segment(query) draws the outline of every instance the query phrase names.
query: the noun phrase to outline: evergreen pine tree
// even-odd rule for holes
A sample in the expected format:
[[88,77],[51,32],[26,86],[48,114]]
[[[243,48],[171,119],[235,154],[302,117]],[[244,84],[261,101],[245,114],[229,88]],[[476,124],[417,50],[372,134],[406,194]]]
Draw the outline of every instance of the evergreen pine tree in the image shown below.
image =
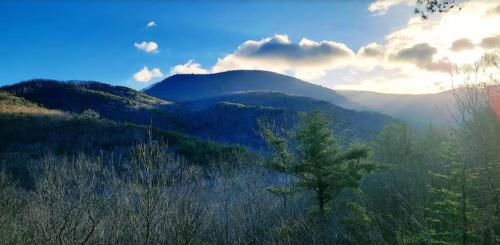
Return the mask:
[[339,147],[331,130],[329,120],[318,112],[314,112],[303,115],[297,128],[292,137],[295,150],[290,152],[288,148],[290,144],[283,139],[276,136],[268,129],[264,129],[264,136],[267,142],[273,146],[275,153],[269,161],[269,166],[279,172],[296,177],[297,181],[290,189],[273,188],[275,192],[288,193],[292,192],[309,190],[314,192],[318,210],[321,216],[323,216],[328,204],[343,191],[349,188],[355,188],[359,187],[361,180],[366,173],[371,171],[375,168],[374,164],[366,161],[369,152],[367,148],[359,145],[355,145],[344,151]]

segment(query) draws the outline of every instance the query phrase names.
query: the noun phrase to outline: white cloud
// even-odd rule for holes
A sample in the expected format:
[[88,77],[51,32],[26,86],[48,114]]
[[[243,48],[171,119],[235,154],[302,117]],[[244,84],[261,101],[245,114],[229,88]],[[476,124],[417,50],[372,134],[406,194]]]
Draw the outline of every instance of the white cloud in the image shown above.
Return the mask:
[[492,49],[499,48],[500,46],[500,35],[497,36],[489,37],[487,37],[482,39],[480,45],[485,49]]
[[385,54],[384,50],[382,46],[376,43],[371,43],[361,48],[360,49],[357,54],[359,58],[369,58],[378,59],[383,58]]
[[[337,81],[333,84],[328,84],[327,86],[340,89],[372,90],[382,92],[413,93],[435,92],[451,88],[451,78],[447,71],[450,66],[468,64],[475,62],[491,48],[497,47],[500,43],[500,30],[497,26],[500,21],[500,15],[495,15],[499,4],[492,1],[479,0],[462,2],[462,9],[453,9],[449,12],[432,15],[428,20],[424,20],[419,16],[415,16],[410,19],[405,27],[387,34],[384,42],[378,46],[372,46],[379,50],[384,50],[385,56],[380,55],[380,52],[375,52],[380,58],[370,60],[375,60],[368,73],[366,69],[359,69],[367,63],[366,59],[361,59],[359,66],[354,68],[355,72],[349,71],[335,70],[328,73],[322,80]],[[349,73],[342,78],[334,73]],[[359,50],[358,57],[363,53]],[[371,71],[377,70],[376,75]],[[354,77],[352,73],[358,74]]]
[[157,43],[153,41],[149,42],[144,41],[140,43],[134,43],[134,46],[138,49],[148,53],[157,53],[158,51],[158,45]]
[[[408,67],[386,68],[382,67],[377,67],[368,72],[354,70],[354,72],[350,71],[338,70],[334,72],[340,75],[332,76],[341,81],[335,85],[327,84],[326,85],[335,89],[354,90],[363,90],[380,92],[385,93],[411,93],[429,93],[438,92],[450,88],[447,83],[451,78],[448,74],[437,72],[422,72],[419,68],[410,66]],[[418,74],[426,74],[423,76],[418,76]]]
[[489,15],[500,15],[500,5],[497,6],[491,9],[486,13]]
[[451,65],[447,59],[443,58],[435,62],[433,56],[437,53],[437,48],[431,46],[427,43],[419,43],[411,47],[403,49],[399,51],[395,54],[390,57],[391,60],[407,63],[413,64],[422,69],[433,71],[450,72],[451,68]]
[[397,5],[401,4],[405,4],[410,5],[415,3],[415,0],[376,0],[370,4],[368,8],[369,11],[374,13],[378,15],[382,15],[386,14],[389,9],[390,8]]
[[143,83],[147,83],[151,81],[156,78],[160,78],[164,77],[164,75],[159,68],[154,68],[150,70],[149,70],[147,66],[144,66],[141,70],[137,72],[133,75],[133,79],[138,82]]
[[357,62],[355,63],[355,67],[360,70],[369,71],[375,68],[375,67],[383,65],[387,63],[386,58],[387,60],[387,52],[384,46],[377,43],[372,43],[360,48],[357,53]]
[[[203,73],[218,72],[237,69],[258,69],[272,71],[294,76],[331,88],[343,89],[371,90],[380,92],[417,93],[435,92],[451,88],[449,70],[451,66],[474,63],[486,52],[500,45],[500,30],[497,25],[500,21],[500,14],[491,14],[497,11],[498,4],[485,0],[463,2],[461,11],[456,8],[444,13],[433,15],[426,20],[417,15],[409,19],[406,26],[387,34],[383,41],[366,45],[355,52],[345,44],[329,40],[315,41],[304,38],[298,42],[294,42],[286,35],[277,35],[257,40],[249,40],[244,42],[232,52],[219,58],[213,67],[205,69],[193,61],[172,68],[170,73]],[[374,1],[372,9],[374,12],[388,9],[397,4],[410,4],[405,0]]]
[[455,51],[456,52],[460,52],[473,49],[475,48],[475,46],[470,39],[466,38],[462,38],[462,39],[457,40],[452,43],[451,50]]
[[319,77],[327,70],[339,67],[345,66],[354,61],[355,53],[344,44],[331,41],[324,41],[318,42],[303,38],[299,43],[292,42],[287,35],[277,35],[262,39],[258,41],[252,40],[247,41],[240,45],[234,52],[219,59],[215,66],[211,70],[217,72],[238,69],[256,69],[269,70],[292,75],[307,79]]
[[151,21],[147,23],[146,28],[150,28],[157,27],[157,25],[155,21]]
[[377,43],[371,43],[359,49],[356,54],[344,44],[332,41],[322,41],[318,42],[303,38],[299,43],[292,42],[287,35],[277,35],[257,41],[250,40],[243,43],[232,53],[220,58],[210,72],[218,72],[239,69],[254,69],[267,70],[290,75],[315,82],[323,80],[328,72],[348,68],[367,72],[377,67],[383,67],[387,69],[393,69],[411,66],[424,70],[435,72],[448,72],[451,65],[446,58],[436,59],[437,49],[426,43],[418,43],[403,49],[395,49],[387,45],[381,45]]
[[205,69],[203,69],[199,63],[197,63],[193,60],[189,60],[187,63],[175,66],[170,69],[170,73],[171,75],[178,74],[205,74],[209,73],[209,71]]

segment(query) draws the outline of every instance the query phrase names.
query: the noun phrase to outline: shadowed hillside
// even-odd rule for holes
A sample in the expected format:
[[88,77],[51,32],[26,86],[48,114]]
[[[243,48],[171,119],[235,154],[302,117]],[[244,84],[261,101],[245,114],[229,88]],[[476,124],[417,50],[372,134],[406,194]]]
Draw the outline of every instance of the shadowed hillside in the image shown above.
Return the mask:
[[231,142],[243,142],[254,147],[264,146],[264,142],[258,132],[257,118],[261,118],[274,122],[283,128],[290,129],[297,123],[301,112],[319,111],[332,120],[334,130],[344,137],[351,140],[356,139],[367,140],[373,138],[385,125],[398,121],[379,113],[349,110],[324,101],[317,100],[302,96],[291,95],[275,92],[247,92],[182,103],[190,110],[194,110],[189,121],[195,124],[194,131],[201,136]]

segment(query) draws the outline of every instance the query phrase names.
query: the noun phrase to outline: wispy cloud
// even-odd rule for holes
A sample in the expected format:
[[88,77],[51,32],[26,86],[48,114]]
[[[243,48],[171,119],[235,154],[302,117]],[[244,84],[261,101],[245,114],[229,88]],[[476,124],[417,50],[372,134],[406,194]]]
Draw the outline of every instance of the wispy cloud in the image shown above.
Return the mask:
[[151,21],[147,23],[146,28],[152,28],[157,27],[157,25],[155,21]]
[[148,83],[152,81],[152,80],[156,78],[160,78],[164,77],[164,75],[159,68],[154,68],[150,70],[149,70],[147,66],[144,66],[141,70],[137,72],[133,75],[133,79],[138,82],[143,83]]
[[144,41],[140,43],[134,43],[134,46],[138,49],[148,53],[157,53],[158,51],[158,45],[157,43],[153,41],[149,42]]
[[187,63],[178,65],[175,66],[170,69],[170,73],[171,75],[178,74],[206,74],[210,72],[206,69],[202,68],[200,64],[195,62],[194,60],[189,60]]
[[409,5],[415,3],[415,0],[376,0],[370,4],[368,8],[369,11],[374,13],[377,15],[382,15],[386,14],[389,9],[394,6],[401,4],[405,4]]

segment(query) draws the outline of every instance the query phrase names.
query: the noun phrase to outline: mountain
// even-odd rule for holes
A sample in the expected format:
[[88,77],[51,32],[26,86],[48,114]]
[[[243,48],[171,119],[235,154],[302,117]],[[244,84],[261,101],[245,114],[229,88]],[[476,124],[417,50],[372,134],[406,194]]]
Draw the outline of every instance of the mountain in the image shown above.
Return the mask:
[[333,104],[346,107],[350,107],[354,106],[348,99],[332,90],[322,86],[312,84],[296,78],[272,72],[256,70],[236,70],[211,74],[180,74],[169,77],[162,81],[155,84],[143,91],[147,94],[151,96],[166,100],[177,101],[175,102],[195,100],[237,93],[237,92],[260,91],[267,91],[282,92],[295,95],[300,95],[310,97],[315,99],[327,101]]
[[[6,167],[18,177],[26,178],[27,168],[31,163],[48,154],[75,154],[81,152],[96,154],[103,152],[109,152],[118,157],[137,143],[146,141],[149,137],[148,128],[143,126],[98,118],[91,114],[77,114],[64,112],[59,110],[49,109],[13,95],[0,89],[0,156],[2,167]],[[200,164],[208,164],[223,156],[231,158],[235,152],[242,152],[241,147],[218,144],[210,141],[199,140],[179,133],[152,129],[152,139],[167,143],[172,151],[176,152],[193,162]]]
[[[449,91],[433,94],[414,95],[410,94],[386,94],[373,92],[333,90],[288,76],[266,71],[252,70],[237,70],[211,74],[181,74],[171,76],[142,91],[151,96],[166,100],[180,102],[208,100],[225,96],[232,96],[233,94],[258,91],[277,92],[308,97],[314,99],[327,102],[342,107],[362,111],[374,111],[400,119],[407,122],[416,127],[421,127],[431,122],[442,124],[452,122],[453,102],[453,93]],[[237,101],[232,102],[241,103]]]
[[34,79],[7,86],[1,88],[10,93],[24,98],[28,100],[43,101],[43,105],[50,108],[54,107],[58,107],[62,110],[80,113],[85,109],[98,107],[105,103],[105,108],[102,107],[103,113],[114,113],[114,110],[127,110],[131,111],[136,110],[150,109],[161,106],[171,104],[171,102],[164,101],[144,94],[129,88],[120,86],[113,86],[108,84],[91,81],[62,81],[43,79]]
[[278,92],[254,91],[256,92],[243,92],[195,101],[186,102],[182,104],[193,110],[200,110],[222,102],[228,102],[242,104],[248,106],[278,109],[296,112],[311,112],[316,110],[333,119],[334,122],[342,128],[352,131],[358,131],[350,136],[363,138],[363,133],[372,134],[377,132],[382,129],[385,124],[396,121],[394,119],[380,113],[365,111],[359,111],[348,109],[338,106],[326,101],[313,99],[305,96],[294,95]]
[[[333,121],[333,129],[339,134],[351,140],[354,138],[367,140],[372,138],[386,125],[397,121],[392,118],[379,113],[362,111],[358,111],[342,108],[326,101],[316,100],[305,96],[291,95],[279,92],[260,92],[245,92],[182,103],[187,108],[194,111],[195,121],[204,124],[202,128],[206,129],[220,127],[226,129],[234,133],[228,133],[228,135],[242,134],[242,132],[247,132],[246,138],[253,138],[248,135],[253,135],[257,137],[256,133],[251,131],[257,128],[256,122],[258,118],[264,118],[278,122],[285,128],[289,129],[295,125],[298,121],[300,112],[311,112],[316,110],[321,112]],[[210,127],[205,124],[211,120]],[[244,130],[242,125],[248,129]]]
[[10,86],[5,86],[0,88],[16,96],[21,97],[29,101],[39,104],[44,107],[51,109],[80,114],[87,110],[91,110],[98,113],[101,117],[117,121],[124,121],[144,125],[153,123],[163,126],[160,128],[168,130],[172,129],[176,126],[170,124],[175,122],[175,118],[168,112],[176,107],[175,103],[170,102],[155,98],[129,88],[120,86],[113,86],[108,84],[92,81],[62,81],[43,79],[36,79],[18,83]]
[[454,98],[453,91],[449,91],[433,94],[388,94],[364,91],[357,91],[337,90],[338,93],[348,98],[362,107],[354,107],[354,109],[365,108],[395,117],[403,120],[417,127],[421,127],[426,125],[431,122],[440,124],[452,122],[452,115],[454,111]]
[[220,102],[206,109],[199,111],[190,113],[185,115],[185,120],[190,122],[188,134],[197,136],[202,139],[207,139],[230,144],[240,144],[248,148],[258,152],[266,151],[266,145],[259,132],[259,126],[257,120],[261,118],[270,121],[284,129],[290,129],[298,120],[298,115],[296,112],[268,107],[250,106],[236,103],[226,102]]
[[64,113],[60,111],[56,110],[51,110],[40,106],[34,103],[28,101],[22,98],[17,97],[7,92],[0,89],[0,113],[3,115],[46,115],[64,115]]
[[298,122],[300,112],[321,111],[334,122],[332,127],[339,135],[350,140],[359,139],[365,141],[371,139],[387,124],[395,120],[379,113],[356,111],[342,108],[327,101],[313,99],[305,96],[295,95],[279,92],[258,91],[252,92],[242,92],[183,102],[169,102],[149,96],[132,89],[95,82],[61,82],[50,80],[33,80],[2,88],[13,94],[50,109],[79,114],[86,113],[117,122],[126,122],[145,126],[150,125],[159,130],[177,132],[204,140],[212,140],[220,143],[231,144],[239,144],[257,151],[265,150],[265,142],[259,134],[258,120],[263,118],[278,124],[289,131]]

